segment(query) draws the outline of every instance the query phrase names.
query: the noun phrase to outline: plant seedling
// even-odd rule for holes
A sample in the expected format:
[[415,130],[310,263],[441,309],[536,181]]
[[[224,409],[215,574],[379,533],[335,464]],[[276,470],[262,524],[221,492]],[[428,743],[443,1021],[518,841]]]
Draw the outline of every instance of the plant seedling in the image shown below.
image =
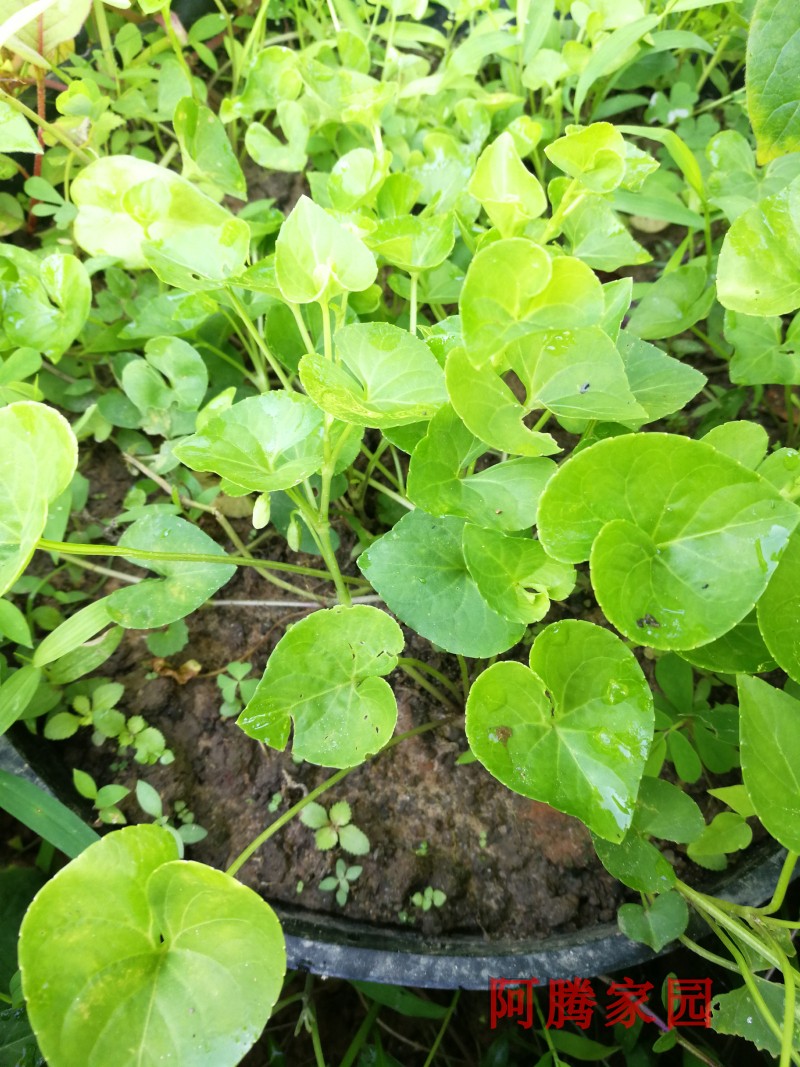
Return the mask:
[[140,808],[154,819],[156,825],[164,827],[175,838],[181,859],[183,858],[185,845],[197,843],[207,837],[207,831],[195,823],[193,814],[182,800],[177,800],[174,804],[174,819],[164,812],[163,803],[158,791],[147,782],[141,780],[136,783],[136,795]]
[[125,815],[117,806],[122,799],[130,794],[130,790],[123,786],[115,784],[111,784],[98,788],[93,777],[86,772],[73,768],[73,784],[80,795],[91,801],[98,814],[99,822],[110,825],[124,825],[127,821]]
[[365,855],[369,852],[370,844],[366,835],[351,822],[352,816],[349,804],[343,800],[333,804],[327,812],[321,804],[312,802],[305,807],[300,816],[302,823],[315,831],[315,845],[321,851],[331,850],[338,844],[345,851],[353,855]]
[[331,892],[335,890],[335,899],[340,906],[344,907],[347,901],[351,886],[361,875],[363,869],[361,865],[347,866],[344,860],[338,859],[336,863],[335,874],[325,878],[318,884],[321,892]]
[[234,661],[227,665],[224,672],[217,677],[217,684],[222,693],[223,701],[220,707],[220,715],[225,718],[239,715],[244,707],[250,700],[254,694],[258,684],[258,679],[246,679],[253,667],[248,663]]
[[446,894],[442,891],[434,888],[429,885],[421,892],[414,893],[411,898],[411,904],[424,912],[428,912],[432,907],[441,908],[447,900]]

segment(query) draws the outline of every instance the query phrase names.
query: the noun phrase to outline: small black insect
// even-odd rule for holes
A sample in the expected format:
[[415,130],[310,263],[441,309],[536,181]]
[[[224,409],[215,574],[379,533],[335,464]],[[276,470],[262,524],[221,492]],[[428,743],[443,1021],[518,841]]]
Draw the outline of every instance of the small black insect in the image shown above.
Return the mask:
[[660,628],[660,623],[652,615],[648,613],[641,618],[636,620],[636,623],[639,628],[649,627],[656,628]]

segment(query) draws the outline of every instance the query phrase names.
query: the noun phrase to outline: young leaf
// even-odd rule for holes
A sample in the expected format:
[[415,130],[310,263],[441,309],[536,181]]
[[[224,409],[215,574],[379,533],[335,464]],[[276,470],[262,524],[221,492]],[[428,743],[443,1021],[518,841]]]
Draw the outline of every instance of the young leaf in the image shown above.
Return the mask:
[[452,250],[454,242],[453,217],[450,213],[423,217],[411,215],[406,215],[385,220],[368,236],[367,243],[374,253],[383,257],[388,263],[410,273],[432,270],[444,262]]
[[529,221],[542,215],[546,208],[547,202],[544,192],[536,177],[527,170],[517,152],[512,135],[505,131],[484,150],[478,159],[475,170],[466,188],[482,205],[492,223],[504,238],[519,236]]
[[198,103],[190,97],[186,97],[178,102],[173,117],[173,124],[180,148],[183,167],[183,176],[196,182],[202,190],[218,199],[223,193],[245,201],[247,194],[245,178],[220,119],[208,108]]
[[303,195],[295,206],[282,227],[276,245],[275,267],[278,285],[285,300],[295,303],[326,302],[339,293],[360,291],[369,287],[375,280],[377,268],[373,255],[356,235],[339,224],[325,210]]
[[610,841],[621,842],[633,818],[636,797],[653,733],[653,704],[649,686],[633,655],[613,633],[586,622],[569,620],[546,627],[536,638],[530,652],[530,669],[516,662],[497,663],[482,673],[472,686],[466,708],[466,731],[471,748],[489,772],[514,791],[547,803],[558,810],[578,817],[597,835]]
[[645,293],[630,317],[628,329],[639,337],[650,340],[671,337],[685,330],[707,316],[714,301],[714,287],[709,285],[705,266],[696,261],[681,266],[670,272],[663,274],[654,282],[648,284]]
[[178,861],[175,840],[167,830],[154,826],[135,826],[110,833],[53,877],[40,892],[23,920],[19,947],[22,982],[30,1019],[43,1053],[51,1067],[72,1067],[76,1063],[111,1062],[126,1067],[142,1064],[142,1057],[178,1061],[187,1067],[233,1067],[261,1033],[278,996],[285,971],[285,951],[279,923],[271,908],[253,891],[223,873],[196,863]]
[[232,577],[236,566],[223,563],[225,551],[196,525],[172,515],[152,514],[143,517],[132,524],[119,540],[120,548],[218,556],[221,563],[168,561],[132,559],[134,564],[147,567],[161,576],[117,589],[108,598],[108,615],[125,628],[146,629],[168,625],[195,610]]
[[624,935],[631,939],[648,945],[656,952],[660,952],[665,946],[685,932],[689,921],[688,907],[683,897],[675,890],[657,896],[653,904],[646,908],[636,904],[625,904],[620,907],[618,913],[618,921],[620,929]]
[[46,525],[48,508],[69,486],[77,465],[77,442],[69,424],[63,416],[53,409],[34,401],[19,401],[0,409],[0,595],[10,588],[25,568]]
[[722,635],[747,616],[766,587],[800,514],[762,478],[705,444],[674,435],[652,434],[612,438],[595,444],[569,459],[550,480],[541,498],[538,519],[540,540],[551,557],[574,563],[590,557],[593,586],[605,614],[624,635],[657,648],[693,649]]
[[354,767],[379,750],[391,737],[398,713],[393,692],[383,677],[393,669],[404,642],[400,628],[383,610],[361,605],[349,608],[341,607],[315,612],[288,629],[272,653],[261,681],[236,723],[249,735],[281,751],[285,748],[294,719],[293,754],[310,762],[331,767]]
[[763,165],[780,156],[800,149],[800,115],[797,108],[800,95],[800,77],[797,72],[800,61],[800,12],[794,0],[757,0],[751,18],[748,35],[746,67],[747,109],[756,138],[758,164]]
[[200,432],[182,440],[173,450],[176,457],[193,470],[211,471],[248,491],[268,492],[290,488],[319,470],[323,459],[322,427],[323,413],[306,395],[284,391],[274,391],[241,401],[209,420]]
[[800,701],[759,679],[740,675],[738,679],[740,706],[741,756],[743,781],[758,816],[768,832],[785,847],[793,851],[800,851],[800,785],[797,778],[797,769],[800,758],[800,740],[797,729],[800,713]]
[[428,420],[447,400],[443,373],[427,344],[391,323],[374,322],[353,324],[342,328],[335,335],[336,364],[316,354],[306,354],[300,362],[300,376],[304,389],[320,408],[339,419],[359,425],[385,428]]
[[520,640],[525,625],[509,622],[492,609],[483,598],[467,567],[462,546],[464,520],[451,516],[434,518],[421,511],[413,511],[406,515],[386,534],[373,543],[358,559],[359,567],[393,613],[418,633],[448,651],[472,657],[487,657],[506,650]]
[[545,153],[552,163],[570,177],[578,179],[582,185],[596,193],[609,193],[621,183],[626,171],[626,147],[623,137],[613,125],[607,122],[598,122],[586,127],[566,126],[566,135],[554,141],[544,149]]

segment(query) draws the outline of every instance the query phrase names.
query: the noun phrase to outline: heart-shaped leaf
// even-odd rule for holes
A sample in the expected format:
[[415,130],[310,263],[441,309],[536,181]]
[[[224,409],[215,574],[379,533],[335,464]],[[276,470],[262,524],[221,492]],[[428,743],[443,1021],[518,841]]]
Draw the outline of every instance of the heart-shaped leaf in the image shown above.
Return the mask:
[[475,460],[485,452],[485,445],[474,437],[449,405],[441,409],[431,421],[426,435],[413,451],[407,478],[407,492],[410,500],[431,515],[458,515],[479,525],[509,531],[528,529],[535,523],[539,497],[547,481],[557,469],[553,461],[542,458],[520,458],[493,465],[476,473],[469,473]]
[[180,147],[183,166],[183,176],[194,181],[205,191],[219,199],[224,193],[244,201],[248,197],[245,178],[221,121],[210,108],[205,107],[190,97],[184,97],[175,108],[173,124]]
[[609,122],[598,122],[586,127],[567,126],[565,135],[554,141],[545,148],[545,153],[552,163],[570,177],[578,179],[582,185],[596,193],[609,193],[621,183],[626,171],[626,147],[622,134]]
[[132,156],[118,155],[96,159],[80,173],[70,187],[71,197],[78,209],[73,230],[76,242],[91,255],[111,255],[128,268],[140,268],[151,265],[163,280],[185,289],[218,288],[243,269],[249,247],[250,231],[246,222],[235,217],[200,191],[190,182],[171,170]]
[[285,300],[295,303],[326,302],[338,293],[363,291],[375,281],[377,266],[373,255],[359,237],[338,223],[325,210],[303,195],[298,201],[282,227],[277,241],[275,267],[278,284]]
[[428,420],[447,400],[443,372],[427,345],[406,331],[390,323],[355,323],[340,329],[335,336],[336,364],[314,353],[304,356],[300,363],[300,374],[303,387],[319,407],[338,418],[358,425],[385,428]]
[[673,890],[656,897],[653,903],[646,908],[637,904],[623,904],[618,911],[618,921],[620,929],[624,935],[631,939],[648,945],[656,952],[660,952],[666,945],[675,940],[685,932],[689,919],[687,903],[677,891]]
[[0,251],[0,348],[34,349],[56,362],[71,345],[86,322],[91,302],[91,283],[84,265],[73,255],[52,254],[41,259],[22,249],[6,245]]
[[311,399],[301,394],[284,391],[275,391],[241,401],[209,420],[200,432],[182,440],[174,449],[175,456],[193,470],[210,471],[249,491],[266,492],[290,488],[319,470],[323,460],[323,414]]
[[[145,566],[162,576],[117,589],[107,598],[108,615],[114,621],[127,628],[142,629],[164,626],[184,617],[201,606],[215,592],[230,579],[235,571],[235,565],[209,562],[185,562],[135,558],[130,561],[139,566]],[[197,526],[173,515],[149,514],[135,521],[125,532],[118,543],[120,548],[216,556],[225,559],[225,551]]]
[[409,215],[384,220],[370,235],[367,240],[370,248],[389,263],[409,273],[431,270],[445,261],[454,245],[453,218],[451,213],[424,217]]
[[19,946],[22,981],[31,1024],[48,1063],[53,1067],[112,1062],[119,1067],[139,1067],[144,1063],[172,1063],[187,1067],[234,1067],[260,1035],[279,994],[286,966],[283,938],[275,913],[256,893],[223,873],[197,863],[178,861],[175,838],[162,827],[143,825],[117,830],[90,847],[48,881],[32,903],[23,922]]
[[538,528],[543,546],[553,558],[574,563],[590,558],[594,589],[605,615],[625,636],[659,648],[692,649],[716,639],[743,620],[764,591],[790,535],[800,519],[800,511],[786,500],[766,481],[708,445],[678,436],[653,433],[612,438],[593,445],[568,460],[548,483],[540,502]]
[[521,638],[525,625],[509,622],[492,609],[483,598],[467,567],[462,546],[464,520],[450,516],[434,518],[421,511],[414,511],[404,516],[395,527],[372,544],[358,559],[359,567],[393,613],[418,633],[447,651],[473,657],[487,657],[508,649]]
[[33,401],[18,401],[0,409],[0,595],[8,590],[25,568],[46,525],[49,506],[69,487],[77,465],[77,441],[68,422],[54,409]]
[[517,662],[496,663],[481,674],[471,688],[466,710],[466,731],[472,751],[489,772],[509,788],[581,819],[596,835],[614,842],[621,841],[633,818],[635,802],[653,732],[654,716],[651,691],[638,663],[620,639],[607,630],[583,621],[570,620],[550,625],[537,636],[530,653],[530,669]]
[[489,364],[477,369],[471,361],[464,346],[458,345],[449,352],[445,369],[447,389],[453,406],[464,423],[476,437],[497,449],[513,455],[542,456],[552,455],[560,450],[554,438],[549,433],[528,429],[523,420],[530,411]]
[[548,613],[551,599],[562,600],[569,596],[575,585],[575,572],[573,568],[548,557],[539,542],[528,537],[511,537],[497,530],[468,525],[464,528],[463,547],[466,563],[479,591],[491,608],[510,621],[528,624],[539,621]]
[[260,683],[236,722],[248,735],[283,751],[294,719],[293,755],[315,764],[340,768],[358,765],[385,745],[393,732],[397,716],[396,700],[389,684],[381,677],[393,670],[404,644],[402,631],[390,616],[377,608],[361,605],[317,611],[289,628],[272,653]]
[[245,135],[245,146],[249,155],[259,166],[272,170],[295,172],[303,170],[307,161],[306,150],[310,132],[309,121],[305,110],[300,103],[292,100],[285,100],[278,104],[277,113],[278,119],[286,139],[285,143],[281,141],[261,123],[252,123],[248,128]]
[[599,324],[605,311],[602,287],[592,270],[578,259],[564,256],[551,260],[543,248],[524,238],[510,238],[489,244],[476,253],[467,271],[459,303],[465,344],[471,361],[477,368],[489,362],[499,367],[506,347],[514,341],[537,331],[560,330],[566,321],[574,329]]
[[493,224],[504,238],[518,236],[530,220],[537,218],[546,210],[547,202],[544,192],[537,178],[528,171],[517,152],[512,135],[506,130],[482,152],[477,162],[475,170],[467,186],[468,191],[480,202]]

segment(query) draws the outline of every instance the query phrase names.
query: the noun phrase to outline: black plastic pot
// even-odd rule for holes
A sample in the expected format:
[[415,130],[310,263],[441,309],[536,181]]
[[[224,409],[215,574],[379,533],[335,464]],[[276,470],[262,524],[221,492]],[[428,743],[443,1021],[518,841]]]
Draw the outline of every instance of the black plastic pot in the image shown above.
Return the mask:
[[[303,969],[324,976],[430,988],[456,988],[488,990],[490,977],[545,980],[553,978],[588,977],[622,970],[654,958],[655,954],[647,947],[627,939],[611,924],[539,941],[488,940],[474,935],[431,939],[412,930],[373,926],[331,916],[274,906],[285,932],[289,967]],[[769,898],[775,885],[786,853],[770,840],[751,848],[742,862],[702,888],[735,903],[755,905]],[[58,767],[44,768],[23,737],[16,749],[7,738],[0,738],[0,770],[20,775],[64,799],[71,794],[58,784]],[[22,755],[23,746],[31,763]]]

